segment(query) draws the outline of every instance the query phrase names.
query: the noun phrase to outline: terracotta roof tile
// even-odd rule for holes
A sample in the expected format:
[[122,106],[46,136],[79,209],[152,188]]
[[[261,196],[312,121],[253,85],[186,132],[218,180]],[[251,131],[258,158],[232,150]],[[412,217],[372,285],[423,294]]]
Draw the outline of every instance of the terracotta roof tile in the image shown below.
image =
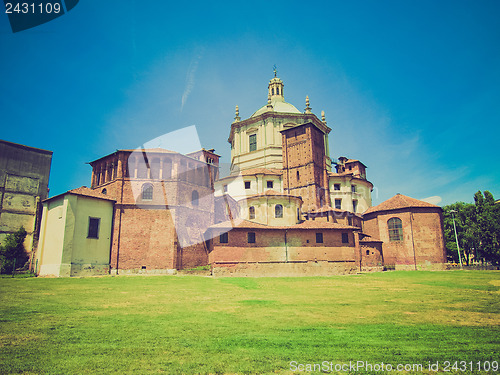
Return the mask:
[[289,226],[271,226],[253,222],[246,220],[242,220],[235,225],[232,221],[227,221],[213,225],[209,229],[225,229],[229,228],[254,229],[267,229],[271,230],[296,229],[342,229],[359,230],[359,228],[352,226],[345,225],[337,223],[328,222],[320,221],[308,220],[301,223]]
[[362,242],[382,242],[380,243],[384,242],[380,240],[375,237],[372,236],[366,233],[362,232],[360,232],[360,234],[365,236],[364,238],[359,241]]
[[340,213],[344,214],[345,213],[349,213],[360,218],[361,218],[361,215],[358,213],[354,213],[350,211],[336,208],[332,208],[331,206],[324,206],[319,209],[315,211],[311,211],[303,212],[303,214],[308,215],[313,215],[319,213],[324,213],[329,212]]
[[87,186],[84,186],[70,190],[66,192],[43,200],[43,202],[47,202],[53,200],[53,199],[61,197],[67,194],[71,194],[76,195],[85,196],[106,200],[116,202],[116,200],[108,196],[101,193],[97,190],[95,190],[85,187]]
[[103,199],[106,200],[115,201],[114,199],[106,195],[99,192],[98,190],[94,190],[87,187],[83,186],[78,188],[70,190],[66,193],[68,193],[76,195],[86,196]]
[[393,197],[387,200],[376,206],[370,208],[362,214],[364,215],[375,212],[383,211],[394,210],[405,208],[416,207],[425,207],[440,208],[440,207],[429,203],[406,196],[398,194]]

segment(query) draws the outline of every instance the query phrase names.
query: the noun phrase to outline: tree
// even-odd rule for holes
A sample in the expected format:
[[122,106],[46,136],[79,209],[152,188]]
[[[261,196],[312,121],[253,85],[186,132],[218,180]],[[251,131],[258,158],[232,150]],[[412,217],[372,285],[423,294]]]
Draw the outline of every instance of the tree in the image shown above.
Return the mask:
[[496,266],[500,265],[500,205],[495,203],[493,195],[488,191],[478,191],[474,196],[474,204],[459,202],[443,207],[444,226],[446,247],[449,261],[459,262],[458,255],[453,224],[453,219],[452,210],[457,211],[454,216],[461,256],[464,263],[468,265],[473,258],[475,261],[488,262]]
[[474,196],[478,230],[478,240],[480,253],[480,257],[494,265],[500,265],[500,207],[496,205],[492,194],[488,191],[484,191],[484,196],[479,190]]
[[0,246],[0,273],[5,273],[9,274],[12,273],[14,267],[21,267],[25,264],[28,259],[28,256],[25,250],[24,245],[24,241],[26,237],[27,233],[22,226],[18,231],[9,235],[5,238],[4,245]]
[[[443,207],[443,211],[445,239],[448,260],[457,263],[459,262],[457,247],[453,223],[453,216],[454,216],[457,234],[462,260],[465,264],[469,265],[472,259],[477,260],[477,256],[476,251],[478,246],[477,231],[477,221],[475,208],[474,204],[459,202]],[[454,215],[451,211],[457,211]]]

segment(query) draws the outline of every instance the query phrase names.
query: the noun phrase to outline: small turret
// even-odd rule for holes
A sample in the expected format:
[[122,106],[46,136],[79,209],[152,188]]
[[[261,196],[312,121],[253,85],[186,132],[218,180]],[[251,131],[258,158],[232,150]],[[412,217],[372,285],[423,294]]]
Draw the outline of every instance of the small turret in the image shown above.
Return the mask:
[[312,108],[310,107],[309,98],[310,97],[306,96],[306,106],[305,111],[304,113],[308,114],[312,113],[311,110]]

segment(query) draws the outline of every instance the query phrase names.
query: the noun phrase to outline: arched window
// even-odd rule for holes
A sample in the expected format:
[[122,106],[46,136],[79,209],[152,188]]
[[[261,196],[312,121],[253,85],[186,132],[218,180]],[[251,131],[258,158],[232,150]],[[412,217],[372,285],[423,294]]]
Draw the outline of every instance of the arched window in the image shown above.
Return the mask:
[[153,198],[153,185],[149,183],[146,183],[142,185],[142,200],[152,200]]
[[403,241],[403,234],[402,223],[401,219],[395,217],[388,220],[388,226],[389,240],[392,241]]
[[275,218],[283,218],[283,206],[279,204],[278,203],[275,207]]
[[195,189],[192,193],[192,197],[191,198],[193,207],[194,206],[198,206],[199,204],[199,195],[197,191]]
[[253,206],[249,207],[249,219],[255,219],[255,208],[256,207]]

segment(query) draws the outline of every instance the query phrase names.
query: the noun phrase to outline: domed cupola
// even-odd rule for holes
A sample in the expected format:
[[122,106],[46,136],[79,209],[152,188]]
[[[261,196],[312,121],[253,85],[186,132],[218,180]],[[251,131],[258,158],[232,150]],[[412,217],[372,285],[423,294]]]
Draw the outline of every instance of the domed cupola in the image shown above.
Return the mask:
[[268,86],[269,92],[269,97],[270,95],[272,101],[284,101],[283,88],[284,85],[281,79],[276,77],[276,70],[275,72],[275,77],[271,79]]
[[271,79],[268,86],[268,104],[262,107],[254,113],[251,117],[255,117],[264,113],[269,112],[284,113],[299,114],[301,113],[296,107],[289,103],[285,102],[283,91],[284,84],[282,80],[276,76],[277,72],[274,69],[274,78]]

